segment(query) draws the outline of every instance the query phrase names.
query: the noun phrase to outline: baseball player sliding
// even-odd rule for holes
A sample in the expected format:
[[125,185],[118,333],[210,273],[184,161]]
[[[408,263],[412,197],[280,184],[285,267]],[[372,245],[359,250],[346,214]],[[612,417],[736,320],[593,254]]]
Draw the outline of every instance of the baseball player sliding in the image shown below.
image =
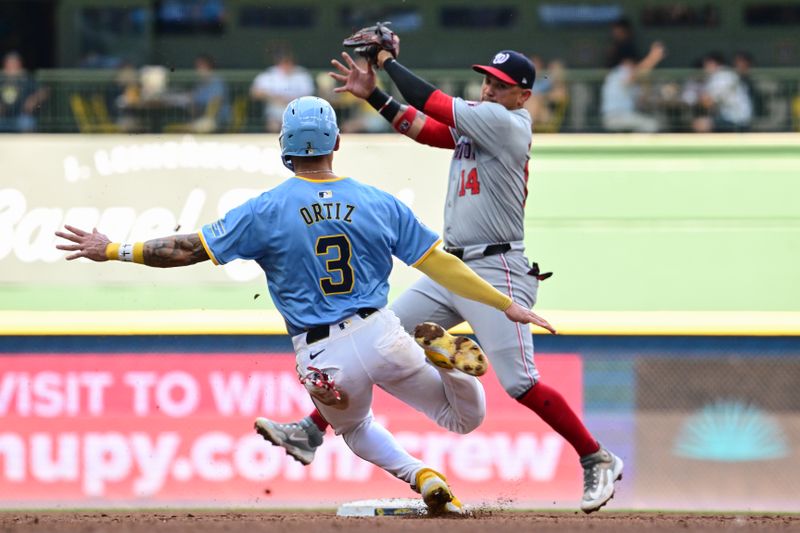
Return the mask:
[[441,475],[407,453],[387,430],[372,419],[372,386],[378,385],[447,429],[462,434],[473,430],[483,421],[485,410],[484,390],[474,375],[486,371],[485,356],[470,339],[454,339],[432,323],[420,326],[420,335],[438,366],[428,365],[423,351],[405,331],[396,315],[386,307],[393,255],[428,275],[459,297],[493,307],[511,321],[536,324],[555,332],[546,321],[479,278],[463,262],[439,248],[440,238],[417,220],[409,208],[393,196],[349,178],[336,177],[332,169],[333,154],[340,142],[335,112],[324,99],[304,96],[291,102],[284,113],[280,139],[283,161],[297,175],[241,205],[199,232],[136,243],[111,243],[105,235],[68,226],[56,235],[72,242],[56,246],[72,253],[67,260],[83,257],[96,261],[119,260],[159,267],[186,266],[207,260],[220,265],[236,259],[254,259],[266,273],[269,291],[292,336],[300,380],[304,383],[320,413],[358,456],[375,464],[417,489],[432,513],[460,513],[463,507]]
[[[335,91],[350,93],[370,103],[399,132],[422,144],[453,150],[444,215],[444,250],[466,262],[479,276],[526,308],[535,305],[539,281],[547,277],[524,254],[524,211],[528,190],[528,165],[531,137],[531,117],[522,105],[530,96],[535,77],[535,67],[524,55],[512,50],[500,50],[487,65],[473,65],[473,69],[484,76],[480,102],[470,102],[447,95],[396,61],[400,39],[383,24],[361,30],[343,42],[370,61],[367,68],[359,68],[347,53],[342,54],[343,62],[331,61],[336,70],[330,75],[341,84]],[[598,510],[613,497],[616,481],[622,478],[623,462],[594,438],[558,391],[543,383],[534,363],[533,341],[529,329],[509,321],[498,311],[463,298],[435,279],[422,278],[390,306],[407,331],[413,331],[416,324],[431,321],[448,329],[466,320],[472,328],[507,393],[544,420],[574,447],[585,473],[581,509],[588,514]],[[297,423],[283,424],[260,418],[257,424],[262,435],[300,461],[310,463],[327,427],[324,418],[315,412]],[[409,105],[402,105],[377,87],[372,66],[385,70]]]

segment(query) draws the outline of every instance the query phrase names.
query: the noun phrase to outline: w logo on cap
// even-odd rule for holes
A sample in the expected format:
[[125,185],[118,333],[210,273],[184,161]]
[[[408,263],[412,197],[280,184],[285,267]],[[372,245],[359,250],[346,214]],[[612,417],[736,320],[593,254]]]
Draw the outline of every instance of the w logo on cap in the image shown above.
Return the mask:
[[510,55],[508,53],[504,53],[500,52],[502,53],[497,53],[494,57],[492,61],[493,64],[501,64],[505,62],[509,59]]

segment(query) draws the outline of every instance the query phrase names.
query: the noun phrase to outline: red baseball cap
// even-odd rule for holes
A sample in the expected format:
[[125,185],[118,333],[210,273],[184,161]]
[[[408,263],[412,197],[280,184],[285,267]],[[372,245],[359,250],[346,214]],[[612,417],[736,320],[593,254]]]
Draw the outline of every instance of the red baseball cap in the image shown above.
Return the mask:
[[493,58],[490,65],[472,65],[473,70],[480,73],[491,75],[507,83],[514,85],[518,85],[525,89],[532,88],[536,76],[534,64],[524,55],[518,52],[510,50],[504,50],[497,53]]

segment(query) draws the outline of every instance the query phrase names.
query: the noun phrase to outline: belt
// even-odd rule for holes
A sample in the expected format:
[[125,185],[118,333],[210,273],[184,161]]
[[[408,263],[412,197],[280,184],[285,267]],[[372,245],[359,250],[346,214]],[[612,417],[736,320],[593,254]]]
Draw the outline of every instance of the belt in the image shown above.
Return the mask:
[[[510,243],[499,243],[495,244],[487,245],[482,252],[483,257],[501,254],[511,250],[512,246]],[[539,266],[536,262],[533,262],[530,269],[527,274],[535,277],[541,281],[545,280],[552,276],[553,272],[541,272]],[[465,248],[448,247],[444,247],[445,251],[463,260]]]
[[[316,326],[306,330],[306,343],[309,344],[322,340],[328,337],[330,333],[330,325],[322,325],[320,326]],[[356,315],[363,319],[365,319],[379,310],[375,308],[361,308],[356,311]],[[339,326],[342,327],[343,323],[340,323]]]
[[[507,252],[512,248],[510,243],[499,243],[495,244],[487,245],[481,254],[484,256],[488,256],[500,254]],[[463,260],[464,248],[450,247],[444,247],[445,251]]]

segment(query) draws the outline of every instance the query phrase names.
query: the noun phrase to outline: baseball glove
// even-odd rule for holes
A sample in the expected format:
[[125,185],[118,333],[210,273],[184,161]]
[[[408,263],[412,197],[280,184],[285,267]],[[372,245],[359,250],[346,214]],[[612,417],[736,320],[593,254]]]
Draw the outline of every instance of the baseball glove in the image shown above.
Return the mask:
[[364,57],[374,66],[377,66],[377,56],[380,50],[386,50],[390,52],[395,59],[399,54],[399,37],[387,27],[391,22],[378,22],[375,25],[363,28],[355,32],[343,41],[343,46],[354,49],[355,53]]

